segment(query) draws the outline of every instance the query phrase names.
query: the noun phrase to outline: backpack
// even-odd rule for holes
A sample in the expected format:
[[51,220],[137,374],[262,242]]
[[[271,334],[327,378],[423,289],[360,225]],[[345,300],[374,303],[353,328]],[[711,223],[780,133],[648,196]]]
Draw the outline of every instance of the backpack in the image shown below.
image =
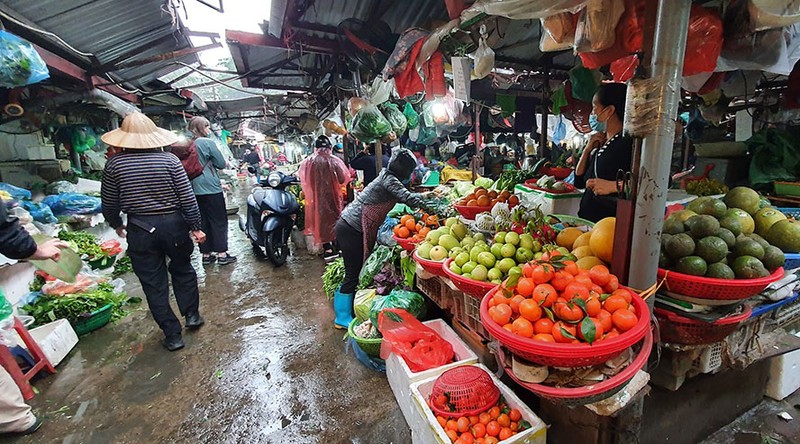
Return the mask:
[[190,181],[202,175],[205,167],[200,163],[194,140],[189,145],[177,146],[172,147],[171,152],[180,160],[187,175]]

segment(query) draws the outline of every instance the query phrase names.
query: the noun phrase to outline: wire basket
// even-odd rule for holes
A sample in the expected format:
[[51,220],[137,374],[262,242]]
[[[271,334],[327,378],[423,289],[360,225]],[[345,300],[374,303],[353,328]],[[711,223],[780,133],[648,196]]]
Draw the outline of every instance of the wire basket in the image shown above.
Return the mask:
[[767,277],[752,279],[722,279],[702,277],[685,274],[658,268],[658,279],[666,279],[665,289],[678,294],[706,299],[719,300],[743,300],[759,293],[771,283],[781,279],[784,275],[784,268],[779,268]]
[[384,338],[371,338],[373,339],[362,338],[355,334],[354,329],[360,323],[357,318],[352,321],[348,327],[348,335],[357,343],[361,350],[371,357],[378,358],[380,357],[380,351],[383,339]]
[[419,242],[413,239],[409,238],[401,238],[394,235],[392,237],[404,250],[408,252],[412,252],[415,250],[416,246]]
[[450,279],[457,288],[469,296],[480,299],[489,291],[498,286],[499,285],[489,282],[485,282],[463,277],[455,273],[450,270],[450,265],[454,259],[449,259],[443,264],[442,269],[446,277]]
[[71,324],[77,335],[83,335],[98,329],[108,324],[111,318],[113,306],[112,304],[108,304],[91,313],[86,317],[79,319]]
[[500,391],[488,373],[479,367],[468,365],[464,365],[446,371],[439,376],[434,383],[429,401],[431,408],[436,414],[446,417],[452,417],[475,416],[487,410],[498,403],[500,396]]
[[742,313],[725,317],[711,323],[693,319],[687,318],[671,311],[656,307],[654,311],[655,316],[659,323],[661,342],[688,345],[694,345],[709,344],[721,341],[736,330],[742,322],[746,321],[751,316],[751,308],[745,303]]
[[[653,347],[653,333],[648,329],[647,333],[641,342],[641,346],[634,360],[624,369],[619,373],[599,383],[583,387],[565,388],[554,387],[542,384],[530,383],[522,381],[514,374],[512,369],[504,364],[504,370],[517,384],[541,397],[559,404],[565,404],[569,406],[574,406],[590,404],[606,399],[621,391],[646,364]],[[497,350],[500,362],[505,363],[505,355],[502,346]]]
[[412,254],[413,260],[417,262],[422,268],[424,270],[433,275],[440,276],[446,276],[442,268],[444,261],[437,261],[421,258],[415,250]]
[[640,341],[649,332],[650,312],[646,303],[638,294],[632,293],[632,300],[638,319],[637,325],[616,337],[591,344],[585,343],[551,343],[538,341],[515,334],[506,330],[492,320],[488,313],[488,308],[489,301],[498,290],[493,290],[486,294],[481,303],[480,317],[485,329],[505,347],[514,354],[525,360],[543,365],[568,368],[591,366],[601,364],[621,354],[624,350]]

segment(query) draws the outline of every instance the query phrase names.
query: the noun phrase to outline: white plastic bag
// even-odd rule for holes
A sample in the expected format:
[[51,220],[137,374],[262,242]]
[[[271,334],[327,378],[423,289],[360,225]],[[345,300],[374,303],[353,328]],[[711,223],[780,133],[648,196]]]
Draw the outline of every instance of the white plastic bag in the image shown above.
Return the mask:
[[616,41],[616,28],[620,18],[625,10],[624,0],[590,0],[585,9],[581,11],[575,35],[575,47],[577,52],[598,52],[611,47]]
[[481,36],[477,50],[473,54],[474,60],[475,62],[473,72],[476,78],[483,79],[491,73],[494,67],[495,61],[495,52],[488,46],[486,42],[485,25],[481,25]]
[[462,20],[471,18],[480,13],[484,13],[488,15],[496,15],[505,17],[516,20],[521,20],[536,19],[567,11],[576,11],[585,4],[589,0],[483,0],[476,3],[462,14]]
[[748,8],[750,19],[751,30],[758,31],[775,28],[780,28],[800,22],[800,3],[796,0],[750,0],[748,3]]
[[576,22],[573,15],[567,11],[544,18],[540,18],[542,31],[540,42],[540,50],[543,52],[548,52],[564,50],[568,49],[574,46],[576,27]]
[[380,76],[375,78],[369,90],[369,102],[374,105],[379,105],[388,101],[395,90],[394,80],[393,78],[385,81]]

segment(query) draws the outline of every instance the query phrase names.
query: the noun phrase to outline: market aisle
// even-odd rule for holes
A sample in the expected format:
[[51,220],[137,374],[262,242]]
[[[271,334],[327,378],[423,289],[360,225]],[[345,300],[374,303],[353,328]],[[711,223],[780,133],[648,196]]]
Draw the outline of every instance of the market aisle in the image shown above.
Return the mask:
[[[363,367],[351,355],[345,355],[341,332],[331,329],[333,314],[321,293],[322,260],[301,251],[280,269],[274,269],[269,263],[255,259],[234,218],[230,218],[232,253],[239,256],[239,263],[230,267],[209,266],[201,277],[201,312],[208,322],[199,332],[185,334],[186,349],[171,354],[159,345],[161,334],[143,306],[121,321],[82,338],[75,350],[58,368],[58,373],[35,383],[40,392],[30,403],[45,419],[45,426],[35,435],[8,442],[29,443],[139,443],[143,442],[212,443],[311,443],[315,442],[410,443],[407,427],[384,376]],[[134,275],[129,275],[131,295],[142,295]],[[202,270],[196,257],[196,269]]]

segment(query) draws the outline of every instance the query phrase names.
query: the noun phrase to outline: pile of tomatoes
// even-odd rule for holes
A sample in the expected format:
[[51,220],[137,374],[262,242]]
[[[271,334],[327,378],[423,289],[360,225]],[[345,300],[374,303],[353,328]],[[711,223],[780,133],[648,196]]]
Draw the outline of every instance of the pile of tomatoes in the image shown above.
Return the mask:
[[411,239],[415,241],[423,241],[427,235],[432,229],[436,229],[440,226],[438,217],[435,215],[430,215],[423,213],[416,218],[414,215],[407,214],[402,216],[399,223],[393,228],[393,232],[396,237],[403,239]]
[[436,416],[437,420],[453,443],[460,444],[470,444],[474,443],[485,444],[496,444],[513,436],[531,427],[529,423],[522,418],[521,412],[517,409],[510,409],[502,400],[498,404],[476,416],[467,416],[459,418],[446,418],[442,416]]
[[639,322],[635,307],[632,303],[632,294],[628,289],[620,288],[618,280],[604,265],[597,265],[588,270],[580,270],[574,261],[551,258],[551,262],[535,261],[522,266],[522,274],[514,287],[496,291],[489,303],[488,315],[496,323],[512,333],[538,341],[557,343],[595,343],[615,337],[633,328]]
[[458,204],[463,206],[492,207],[499,202],[508,203],[511,208],[519,203],[519,198],[508,191],[504,190],[498,193],[495,189],[490,191],[481,187],[476,187],[473,191],[458,202]]

